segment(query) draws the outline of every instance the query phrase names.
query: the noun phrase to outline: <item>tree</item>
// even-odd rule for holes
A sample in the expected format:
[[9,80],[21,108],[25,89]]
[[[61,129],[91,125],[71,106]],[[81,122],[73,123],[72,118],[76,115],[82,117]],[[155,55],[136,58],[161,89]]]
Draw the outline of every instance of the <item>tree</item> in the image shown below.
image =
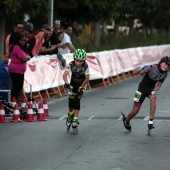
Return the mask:
[[10,20],[11,22],[15,20],[16,21],[23,21],[24,14],[28,14],[33,17],[41,13],[42,15],[42,17],[47,17],[48,12],[47,5],[47,1],[45,0],[8,0],[1,0],[0,3],[0,18],[1,22],[0,33],[1,42],[0,43],[0,57],[1,59],[4,53],[4,41],[5,27],[5,23],[6,19]]
[[114,1],[110,0],[102,1],[104,0],[97,0],[93,1],[89,0],[80,0],[82,1],[76,0],[64,0],[60,1],[55,1],[54,6],[56,12],[54,14],[55,18],[56,16],[59,18],[67,24],[72,24],[75,22],[82,25],[88,24],[91,22],[93,22],[95,26],[96,33],[98,33],[99,34],[95,34],[95,41],[96,45],[99,45],[100,38],[100,34],[99,27],[101,23],[105,21],[110,20],[112,16],[112,12],[114,7]]

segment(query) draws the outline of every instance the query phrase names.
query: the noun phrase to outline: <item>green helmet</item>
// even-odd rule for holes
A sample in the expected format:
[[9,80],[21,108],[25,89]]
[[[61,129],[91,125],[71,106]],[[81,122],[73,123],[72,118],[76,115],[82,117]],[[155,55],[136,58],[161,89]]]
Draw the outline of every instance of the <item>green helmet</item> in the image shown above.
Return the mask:
[[85,51],[82,49],[79,49],[75,50],[73,54],[74,58],[78,59],[79,60],[86,60],[87,55]]

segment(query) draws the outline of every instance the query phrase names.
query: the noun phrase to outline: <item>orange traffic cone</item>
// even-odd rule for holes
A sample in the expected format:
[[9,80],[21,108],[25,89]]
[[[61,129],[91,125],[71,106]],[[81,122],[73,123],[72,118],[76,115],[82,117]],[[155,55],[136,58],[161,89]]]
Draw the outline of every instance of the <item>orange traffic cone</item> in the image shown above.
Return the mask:
[[9,121],[12,122],[16,122],[14,123],[19,122],[23,122],[20,118],[20,113],[18,108],[18,104],[15,104],[13,112],[12,120]]
[[40,121],[46,121],[48,119],[45,119],[43,107],[43,104],[41,103],[40,102],[37,116],[37,120]]
[[19,109],[23,112],[26,112],[27,111],[26,104],[26,98],[23,98],[22,101],[21,105],[21,109]]
[[33,122],[37,120],[34,120],[34,115],[32,107],[32,104],[28,104],[28,107],[26,116],[26,120],[24,121],[29,122]]
[[9,122],[5,119],[5,115],[4,106],[3,104],[0,104],[0,123],[6,123]]
[[50,116],[48,109],[48,107],[47,102],[44,98],[43,103],[44,115],[46,116]]
[[16,103],[16,98],[14,97],[13,96],[11,101],[13,105],[13,107],[14,107]]

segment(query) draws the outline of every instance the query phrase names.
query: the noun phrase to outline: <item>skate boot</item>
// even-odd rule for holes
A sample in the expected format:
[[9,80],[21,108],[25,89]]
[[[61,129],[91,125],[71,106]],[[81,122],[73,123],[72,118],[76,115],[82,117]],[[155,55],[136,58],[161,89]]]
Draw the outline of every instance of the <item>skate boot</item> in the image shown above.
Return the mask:
[[70,115],[68,112],[68,116],[66,121],[67,131],[69,130],[72,123],[74,114]]
[[79,124],[78,119],[73,119],[72,126],[73,130],[73,134],[77,134],[78,132],[78,126]]
[[127,123],[126,121],[126,117],[123,112],[121,112],[123,117],[123,122],[124,126],[127,130],[131,131],[131,127],[130,123]]
[[151,133],[151,129],[155,128],[154,127],[153,120],[151,121],[150,119],[148,122],[148,135],[152,134]]
[[149,120],[148,123],[148,129],[153,129],[154,128],[154,124],[153,121]]

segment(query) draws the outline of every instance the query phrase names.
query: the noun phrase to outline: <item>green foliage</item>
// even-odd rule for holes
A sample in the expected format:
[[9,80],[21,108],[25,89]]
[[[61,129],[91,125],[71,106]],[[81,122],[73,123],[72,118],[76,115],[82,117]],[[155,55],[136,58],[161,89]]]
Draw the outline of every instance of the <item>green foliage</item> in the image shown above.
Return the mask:
[[12,19],[10,20],[15,19],[15,20],[23,18],[24,14],[29,14],[30,16],[34,16],[41,13],[42,18],[43,17],[47,17],[48,11],[47,5],[47,1],[45,0],[1,0],[0,5],[0,15]]
[[95,47],[93,42],[91,42],[87,44],[81,44],[81,43],[77,41],[73,42],[76,48],[81,48],[89,52],[105,51],[109,50],[122,49],[138,47],[149,46],[158,45],[169,44],[170,42],[170,37],[168,32],[157,32],[152,34],[147,37],[144,38],[143,34],[142,34],[139,32],[132,37],[134,38],[130,38],[129,36],[121,34],[119,36],[115,36],[112,34],[107,34],[109,35],[103,34],[102,33],[101,40],[101,45],[97,47]]

